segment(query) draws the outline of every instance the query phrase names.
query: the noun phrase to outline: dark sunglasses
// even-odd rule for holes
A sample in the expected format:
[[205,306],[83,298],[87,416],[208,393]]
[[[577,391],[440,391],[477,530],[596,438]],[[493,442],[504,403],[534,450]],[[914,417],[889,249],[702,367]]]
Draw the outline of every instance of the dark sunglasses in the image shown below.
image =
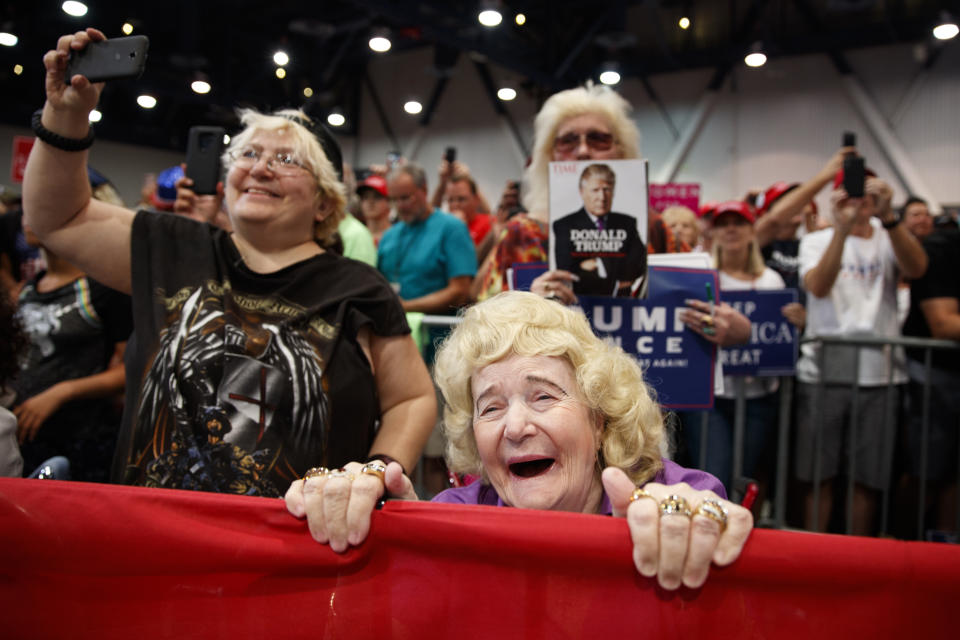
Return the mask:
[[559,151],[564,152],[570,152],[577,148],[580,144],[582,139],[585,139],[587,146],[596,151],[607,151],[613,146],[614,138],[612,134],[595,130],[590,130],[584,134],[576,132],[570,132],[555,139],[554,148]]

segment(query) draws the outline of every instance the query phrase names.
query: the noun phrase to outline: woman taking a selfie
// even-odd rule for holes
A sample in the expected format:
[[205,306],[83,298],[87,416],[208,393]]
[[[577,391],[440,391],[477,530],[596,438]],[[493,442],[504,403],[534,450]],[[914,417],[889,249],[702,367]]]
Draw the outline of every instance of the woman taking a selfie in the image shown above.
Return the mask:
[[91,200],[85,169],[92,133],[87,119],[103,88],[80,75],[65,79],[68,54],[106,39],[100,31],[90,29],[60,38],[55,49],[44,55],[47,99],[33,126],[39,140],[31,154],[23,184],[26,219],[45,244],[109,286],[133,295],[135,334],[127,349],[127,403],[112,478],[130,484],[276,496],[312,465],[337,466],[353,459],[382,458],[412,468],[432,427],[436,411],[432,384],[411,338],[399,302],[384,279],[372,268],[325,252],[320,243],[335,231],[345,212],[345,191],[337,176],[341,153],[332,135],[301,112],[290,110],[267,115],[248,110],[240,114],[245,129],[234,137],[224,157],[226,206],[233,233],[182,217],[131,211]]

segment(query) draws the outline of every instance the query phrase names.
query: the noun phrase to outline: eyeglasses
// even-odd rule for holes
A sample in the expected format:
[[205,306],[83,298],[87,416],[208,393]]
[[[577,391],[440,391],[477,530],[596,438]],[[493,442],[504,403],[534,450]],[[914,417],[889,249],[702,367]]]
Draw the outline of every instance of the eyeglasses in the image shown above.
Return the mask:
[[[304,172],[310,172],[309,168],[303,163],[295,153],[287,151],[278,151],[266,156],[265,164],[268,169],[279,175],[298,175]],[[264,156],[263,150],[250,146],[231,151],[232,164],[241,170],[251,170]]]
[[584,138],[588,147],[596,151],[607,151],[613,146],[614,138],[612,134],[606,132],[595,130],[590,130],[585,133],[575,132],[569,132],[555,139],[554,144],[555,150],[562,152],[570,152],[576,149]]

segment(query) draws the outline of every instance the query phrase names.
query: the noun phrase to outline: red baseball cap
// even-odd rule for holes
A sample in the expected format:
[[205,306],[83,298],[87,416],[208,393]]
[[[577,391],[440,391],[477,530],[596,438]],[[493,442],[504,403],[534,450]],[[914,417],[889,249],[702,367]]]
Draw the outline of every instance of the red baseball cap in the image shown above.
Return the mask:
[[772,185],[762,194],[758,198],[756,206],[757,217],[764,215],[779,198],[799,185],[797,182],[791,183],[784,181],[778,181]]
[[705,218],[709,219],[713,215],[718,205],[717,201],[708,201],[701,204],[696,215],[701,218],[707,217]]
[[367,177],[356,189],[357,193],[361,195],[364,189],[371,189],[386,198],[388,197],[387,183],[384,177],[375,174]]
[[724,213],[733,213],[738,215],[745,219],[752,225],[755,221],[755,217],[751,208],[747,203],[737,200],[720,203],[713,212],[712,223],[715,223]]

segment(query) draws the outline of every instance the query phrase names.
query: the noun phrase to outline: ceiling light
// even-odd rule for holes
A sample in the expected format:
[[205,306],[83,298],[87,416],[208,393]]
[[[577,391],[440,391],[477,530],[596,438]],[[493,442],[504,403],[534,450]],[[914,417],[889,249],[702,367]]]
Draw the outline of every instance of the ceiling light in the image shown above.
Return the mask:
[[229,145],[231,138],[228,134],[224,134],[223,138],[223,142],[224,146]]
[[89,113],[88,118],[89,122],[94,123],[100,122],[102,119],[102,113],[95,109]]
[[279,67],[275,69],[275,74],[278,79],[284,79],[286,75],[286,71],[283,67]]
[[480,11],[478,15],[478,20],[481,25],[488,27],[494,27],[500,24],[502,20],[502,15],[500,11],[500,3],[496,0],[482,0],[480,3]]
[[522,13],[518,13],[515,17],[515,21],[517,25],[521,26],[525,24],[526,20],[526,16]]
[[510,101],[516,98],[517,93],[516,90],[510,87],[503,87],[498,90],[497,95],[500,100],[505,101]]
[[129,22],[126,22],[122,25],[121,30],[125,35],[131,35],[134,29],[133,25]]
[[308,86],[303,89],[303,93],[304,97],[308,98],[312,97],[314,92],[312,88]]
[[87,6],[81,2],[71,0],[62,3],[62,10],[66,13],[72,16],[79,17],[86,15],[88,10]]
[[757,41],[751,48],[750,52],[745,56],[744,61],[747,66],[756,68],[764,65],[767,61],[767,57],[763,52],[761,42]]
[[415,100],[408,100],[404,105],[404,110],[409,114],[414,115],[420,113],[422,110],[422,104]]
[[346,120],[342,113],[334,109],[328,116],[326,121],[332,126],[337,127],[341,126],[345,124]]
[[392,46],[389,29],[380,27],[382,28],[376,28],[371,31],[371,36],[368,42],[368,45],[370,49],[376,52],[381,53],[389,51]]
[[156,98],[148,94],[144,94],[137,97],[137,104],[146,109],[151,109],[155,107],[157,103]]
[[211,85],[206,80],[200,79],[195,79],[191,84],[191,88],[195,93],[200,94],[205,94],[209,93],[211,89]]
[[615,62],[610,61],[603,64],[599,79],[602,84],[610,86],[618,84],[621,80],[621,76],[619,72],[619,65]]
[[22,65],[18,64],[14,64],[13,71],[15,75],[20,75],[22,74],[24,69]]
[[934,37],[940,40],[947,40],[956,37],[960,31],[956,22],[948,12],[941,11],[939,23],[933,30]]
[[679,23],[678,23],[680,28],[684,30],[688,29],[690,25],[690,20],[688,17],[684,16],[680,18]]
[[0,32],[0,45],[11,47],[16,45],[18,41],[18,37],[14,34],[9,32],[3,31],[5,32]]
[[274,53],[273,58],[275,64],[282,67],[289,63],[289,57],[286,52],[281,50]]

